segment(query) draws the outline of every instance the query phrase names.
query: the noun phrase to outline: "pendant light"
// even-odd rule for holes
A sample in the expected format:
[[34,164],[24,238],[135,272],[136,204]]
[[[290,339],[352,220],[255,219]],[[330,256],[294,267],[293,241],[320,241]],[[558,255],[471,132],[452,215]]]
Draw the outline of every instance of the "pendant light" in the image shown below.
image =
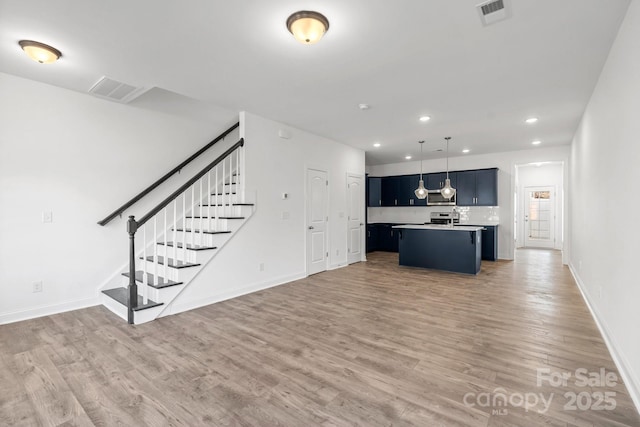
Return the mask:
[[420,177],[419,184],[418,188],[414,191],[416,197],[421,200],[426,198],[427,196],[427,190],[424,186],[424,183],[422,173],[422,165],[423,157],[422,153],[424,141],[419,141],[421,153],[420,160]]
[[447,158],[446,167],[446,178],[444,187],[441,190],[441,194],[445,199],[449,200],[456,194],[456,189],[452,187],[450,182],[449,175],[448,159],[449,145],[449,141],[452,137],[445,137],[446,143],[446,160]]

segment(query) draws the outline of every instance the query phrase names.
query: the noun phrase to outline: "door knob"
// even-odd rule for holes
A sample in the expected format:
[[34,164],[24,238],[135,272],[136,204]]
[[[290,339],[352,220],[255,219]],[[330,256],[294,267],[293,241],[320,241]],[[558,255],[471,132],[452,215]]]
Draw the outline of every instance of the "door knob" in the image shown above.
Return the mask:
[[308,229],[311,230],[315,228],[313,226],[309,226]]

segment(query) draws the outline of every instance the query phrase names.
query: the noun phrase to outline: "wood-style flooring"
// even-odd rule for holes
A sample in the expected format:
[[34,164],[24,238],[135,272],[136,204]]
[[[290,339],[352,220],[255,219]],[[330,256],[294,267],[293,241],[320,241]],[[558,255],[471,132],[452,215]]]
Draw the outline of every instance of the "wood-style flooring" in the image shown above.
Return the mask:
[[[398,267],[397,253],[369,253],[368,261],[139,326],[129,326],[104,308],[97,307],[0,326],[0,426],[166,426],[639,426],[640,418],[568,269],[562,266],[559,252],[540,250],[520,250],[515,261],[483,262],[481,274],[472,276]],[[591,372],[612,372],[618,379],[616,386],[578,386],[574,373],[581,368]],[[565,385],[537,384],[537,369],[548,369],[548,374],[572,373]],[[537,396],[551,401],[547,411]],[[529,400],[530,407],[524,408],[522,398]],[[572,406],[571,392],[579,399]]]

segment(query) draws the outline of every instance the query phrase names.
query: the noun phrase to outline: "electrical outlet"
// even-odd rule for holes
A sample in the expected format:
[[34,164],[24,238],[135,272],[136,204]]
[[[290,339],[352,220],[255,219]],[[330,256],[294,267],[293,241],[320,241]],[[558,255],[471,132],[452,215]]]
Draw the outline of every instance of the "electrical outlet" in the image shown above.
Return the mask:
[[288,211],[283,211],[281,214],[281,218],[284,220],[286,220],[290,219],[290,212]]
[[336,249],[336,256],[339,256],[340,254],[340,253],[339,249]]
[[264,263],[260,263],[259,268],[260,271],[264,271],[265,267]]
[[33,293],[38,293],[43,291],[43,283],[42,281],[38,281],[33,283]]
[[45,223],[52,223],[52,211],[43,211],[42,214],[42,222]]

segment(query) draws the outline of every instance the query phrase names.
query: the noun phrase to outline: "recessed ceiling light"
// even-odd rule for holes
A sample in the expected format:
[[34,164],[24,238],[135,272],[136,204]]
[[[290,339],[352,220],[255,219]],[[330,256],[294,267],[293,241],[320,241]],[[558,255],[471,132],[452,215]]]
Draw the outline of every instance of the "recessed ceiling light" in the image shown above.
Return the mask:
[[376,147],[376,148],[381,146],[381,144],[379,143],[374,143],[373,146]]
[[406,156],[405,157],[406,160],[411,160],[412,158],[412,156],[408,155]]
[[465,154],[470,152],[470,150],[468,149],[464,149],[463,148],[462,153],[466,153]]
[[432,118],[429,116],[425,116],[427,115],[419,117],[419,120],[422,122],[426,122],[430,120]]
[[534,117],[532,117],[527,119],[524,121],[528,124],[532,124],[537,122],[538,120],[538,118]]
[[539,140],[534,140],[536,141],[532,141],[532,145],[537,145],[541,144],[541,141]]

